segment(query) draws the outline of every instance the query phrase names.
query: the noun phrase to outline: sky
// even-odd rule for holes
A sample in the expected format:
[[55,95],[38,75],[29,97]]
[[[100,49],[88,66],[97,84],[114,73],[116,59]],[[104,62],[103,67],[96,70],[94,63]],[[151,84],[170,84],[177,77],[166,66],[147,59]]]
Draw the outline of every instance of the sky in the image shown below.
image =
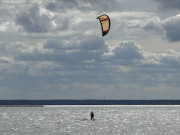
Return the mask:
[[[180,0],[0,0],[0,99],[96,99],[166,99],[180,99],[180,90]],[[111,20],[111,28],[109,32],[106,36],[102,37],[100,24],[96,17],[102,14],[107,14]]]

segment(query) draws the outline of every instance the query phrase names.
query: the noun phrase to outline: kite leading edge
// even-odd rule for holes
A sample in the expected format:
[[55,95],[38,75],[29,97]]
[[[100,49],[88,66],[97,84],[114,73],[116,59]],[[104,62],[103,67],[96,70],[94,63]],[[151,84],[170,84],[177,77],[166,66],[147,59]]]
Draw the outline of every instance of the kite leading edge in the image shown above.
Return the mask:
[[110,28],[110,17],[109,19],[108,15],[104,14],[102,15],[98,17],[97,16],[97,20],[98,18],[101,24],[102,32],[102,36],[104,36],[109,32]]

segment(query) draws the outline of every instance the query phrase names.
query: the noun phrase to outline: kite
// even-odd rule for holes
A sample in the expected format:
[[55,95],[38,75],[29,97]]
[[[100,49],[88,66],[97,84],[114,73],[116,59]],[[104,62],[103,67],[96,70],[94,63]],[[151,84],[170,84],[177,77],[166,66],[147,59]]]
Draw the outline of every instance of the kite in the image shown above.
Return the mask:
[[97,16],[97,20],[98,18],[101,24],[102,32],[102,36],[104,36],[109,32],[110,28],[110,17],[109,19],[108,15],[104,14],[102,15],[98,17]]

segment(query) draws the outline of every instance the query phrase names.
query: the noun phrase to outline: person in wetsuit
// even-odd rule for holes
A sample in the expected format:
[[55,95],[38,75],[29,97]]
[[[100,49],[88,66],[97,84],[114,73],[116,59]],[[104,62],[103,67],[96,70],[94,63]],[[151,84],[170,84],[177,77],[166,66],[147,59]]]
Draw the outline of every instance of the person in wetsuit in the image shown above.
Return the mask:
[[92,111],[90,114],[91,120],[95,121],[94,120],[94,113]]

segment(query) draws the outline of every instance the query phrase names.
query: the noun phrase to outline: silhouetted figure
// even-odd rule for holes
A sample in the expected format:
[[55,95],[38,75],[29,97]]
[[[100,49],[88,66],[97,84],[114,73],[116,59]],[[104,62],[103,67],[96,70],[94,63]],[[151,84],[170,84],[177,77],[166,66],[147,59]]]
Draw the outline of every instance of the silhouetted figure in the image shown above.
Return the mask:
[[91,119],[92,120],[94,121],[94,113],[92,112],[90,113]]

